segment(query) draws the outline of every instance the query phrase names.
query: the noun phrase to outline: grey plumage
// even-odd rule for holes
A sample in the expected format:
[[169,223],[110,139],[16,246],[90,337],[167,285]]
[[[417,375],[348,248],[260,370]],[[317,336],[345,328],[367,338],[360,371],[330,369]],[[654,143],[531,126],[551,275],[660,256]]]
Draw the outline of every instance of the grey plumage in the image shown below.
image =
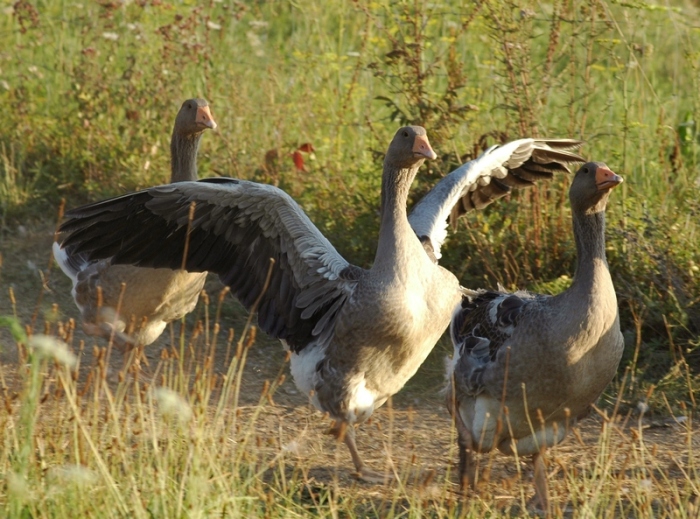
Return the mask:
[[[73,297],[80,311],[84,329],[87,333],[107,337],[114,336],[116,343],[123,345],[135,343],[147,345],[156,340],[168,322],[180,318],[193,309],[205,282],[206,274],[195,274],[167,269],[143,269],[125,265],[113,265],[109,259],[91,259],[89,254],[82,252],[66,243],[53,245],[54,256],[62,270],[73,282]],[[183,103],[176,117],[171,139],[171,183],[197,179],[197,153],[204,130],[217,128],[207,103],[204,99],[189,99]],[[114,214],[104,216],[99,232],[110,234],[114,229]],[[129,334],[125,333],[132,317],[136,328]],[[124,240],[134,239],[125,235]]]
[[[292,351],[291,370],[299,390],[312,396],[312,402],[336,420],[335,434],[343,435],[358,473],[367,480],[377,478],[363,463],[355,446],[353,424],[363,422],[415,373],[448,325],[453,310],[460,300],[461,291],[455,276],[436,264],[409,224],[405,206],[412,179],[425,158],[436,158],[421,127],[404,127],[395,134],[384,162],[380,232],[375,259],[370,270],[348,264],[310,221],[301,208],[285,193],[274,187],[241,180],[221,178],[159,186],[136,193],[69,211],[60,232],[68,235],[64,242],[92,258],[111,257],[113,262],[144,266],[177,268],[181,265],[186,241],[188,253],[184,263],[186,270],[215,272],[248,309],[259,299],[258,324],[265,332],[280,339]],[[438,192],[422,203],[416,221],[420,224],[426,214],[431,222],[445,221],[451,210]],[[262,293],[272,257],[274,261],[269,287]],[[188,219],[192,202],[196,206],[191,224]],[[427,237],[435,234],[428,228]]]
[[610,190],[623,180],[601,163],[587,163],[576,173],[569,192],[577,251],[577,266],[572,285],[562,293],[552,296],[517,292],[512,294],[502,291],[468,291],[453,316],[450,329],[454,347],[453,358],[448,367],[448,408],[452,414],[459,433],[460,451],[460,476],[468,483],[474,483],[472,451],[488,451],[497,448],[503,452],[532,455],[536,470],[535,486],[538,500],[545,509],[549,505],[541,455],[545,448],[559,443],[576,418],[583,415],[615,375],[623,350],[616,296],[605,255],[605,210]]

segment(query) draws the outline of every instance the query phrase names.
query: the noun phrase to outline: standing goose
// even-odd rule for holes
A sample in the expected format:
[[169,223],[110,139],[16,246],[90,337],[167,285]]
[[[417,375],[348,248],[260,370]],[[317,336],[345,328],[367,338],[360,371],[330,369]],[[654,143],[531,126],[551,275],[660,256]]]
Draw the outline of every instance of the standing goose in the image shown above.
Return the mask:
[[[206,278],[206,273],[191,273],[166,269],[139,268],[127,265],[112,265],[109,259],[93,260],[72,248],[53,243],[53,254],[62,271],[73,281],[72,294],[76,304],[80,310],[84,329],[88,334],[102,336],[108,339],[113,335],[118,345],[134,344],[149,345],[161,335],[167,323],[180,318],[194,309]],[[184,102],[176,117],[171,140],[171,182],[197,181],[197,154],[201,138],[206,129],[215,129],[216,125],[206,101],[202,99],[190,99]],[[134,332],[128,336],[125,332],[131,316],[135,319]],[[114,228],[105,228],[105,232],[112,232]]]
[[468,291],[453,315],[450,330],[454,346],[454,356],[448,367],[448,406],[457,426],[460,451],[461,485],[474,484],[473,451],[488,452],[495,448],[506,454],[533,455],[536,498],[542,508],[548,510],[548,493],[543,455],[546,448],[561,442],[571,424],[584,415],[615,375],[623,350],[616,296],[605,255],[605,211],[610,191],[623,180],[602,163],[591,162],[582,166],[576,174],[569,191],[577,253],[577,265],[572,285],[555,297],[524,292]]
[[[375,260],[370,269],[363,269],[346,262],[287,194],[272,186],[224,177],[161,186],[72,210],[60,231],[69,233],[64,243],[93,258],[110,258],[112,262],[175,268],[181,266],[191,204],[195,202],[195,211],[188,238],[188,254],[185,265],[187,270],[215,272],[249,310],[257,300],[259,328],[280,339],[291,352],[291,370],[297,387],[311,398],[313,404],[336,420],[332,432],[344,438],[359,478],[374,481],[385,479],[365,466],[356,448],[354,425],[364,421],[391,396],[398,392],[419,367],[449,324],[453,310],[462,297],[456,277],[432,261],[410,226],[405,210],[410,185],[424,160],[436,158],[422,127],[412,126],[399,129],[389,147],[384,163],[381,194],[381,224]],[[267,290],[263,292],[272,257],[274,261]]]

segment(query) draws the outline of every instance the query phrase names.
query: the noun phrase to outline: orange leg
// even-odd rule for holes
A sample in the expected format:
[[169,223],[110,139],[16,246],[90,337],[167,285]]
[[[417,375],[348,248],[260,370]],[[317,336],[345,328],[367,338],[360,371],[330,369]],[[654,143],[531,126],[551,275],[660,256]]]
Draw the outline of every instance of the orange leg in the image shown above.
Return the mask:
[[544,448],[538,453],[532,456],[532,461],[534,468],[535,503],[538,508],[545,512],[546,517],[550,517],[548,488],[545,463],[544,458],[545,449]]
[[353,475],[358,479],[367,482],[381,484],[393,479],[392,474],[385,474],[371,470],[363,462],[356,445],[355,438],[355,427],[344,422],[338,422],[332,427],[330,431],[336,438],[343,440],[349,451],[356,471]]
[[459,467],[460,489],[464,493],[468,488],[475,489],[475,465],[472,447],[472,436],[465,424],[459,412],[459,403],[454,394],[451,385],[446,396],[448,410],[453,418],[458,433],[459,459]]

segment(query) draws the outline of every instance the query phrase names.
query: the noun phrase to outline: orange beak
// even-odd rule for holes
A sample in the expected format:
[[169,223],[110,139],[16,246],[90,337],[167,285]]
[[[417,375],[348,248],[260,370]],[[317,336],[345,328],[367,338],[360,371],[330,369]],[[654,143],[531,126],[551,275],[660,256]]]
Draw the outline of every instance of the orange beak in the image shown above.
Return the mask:
[[421,135],[415,137],[414,144],[412,150],[415,155],[419,155],[429,159],[433,160],[437,158],[437,156],[430,145],[427,136],[419,136]]
[[213,130],[217,128],[217,124],[214,120],[210,110],[209,105],[204,107],[198,107],[196,117],[196,123],[204,126]]
[[596,185],[599,191],[611,189],[623,182],[623,178],[615,173],[605,166],[599,166],[596,171]]

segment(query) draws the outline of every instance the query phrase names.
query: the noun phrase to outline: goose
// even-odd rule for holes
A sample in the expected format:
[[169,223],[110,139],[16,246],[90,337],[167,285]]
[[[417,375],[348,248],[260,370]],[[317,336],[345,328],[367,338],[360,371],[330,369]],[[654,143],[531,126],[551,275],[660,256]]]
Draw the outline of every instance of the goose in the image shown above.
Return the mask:
[[534,467],[535,505],[548,510],[549,502],[544,459],[545,449],[562,441],[570,425],[585,415],[616,373],[623,351],[623,337],[620,330],[617,300],[605,253],[605,210],[611,190],[624,180],[603,163],[591,162],[583,165],[574,176],[569,192],[577,257],[576,270],[571,287],[556,296],[534,294],[523,291],[512,293],[502,291],[466,291],[451,320],[450,333],[454,346],[453,358],[447,367],[448,383],[447,406],[454,419],[458,433],[460,460],[459,469],[462,488],[474,485],[475,473],[473,453],[497,449],[504,453],[531,456]]
[[[110,258],[112,263],[179,268],[187,242],[188,255],[183,264],[186,270],[215,272],[247,309],[257,309],[259,328],[281,341],[290,354],[291,372],[298,388],[311,399],[314,406],[334,419],[330,432],[346,444],[355,468],[355,477],[370,482],[383,482],[389,477],[369,469],[356,448],[354,426],[365,421],[388,398],[399,391],[420,366],[448,326],[462,293],[457,278],[435,262],[408,222],[406,203],[411,183],[424,160],[437,158],[423,127],[409,126],[399,129],[390,144],[383,165],[379,237],[374,262],[368,270],[348,263],[332,246],[289,195],[274,186],[230,178],[215,178],[165,185],[77,208],[66,213],[67,219],[60,228],[65,244],[93,259]],[[438,250],[441,225],[425,206],[416,221],[427,238],[436,229],[432,251]],[[553,159],[547,160],[546,144],[529,142],[519,148],[538,149],[538,160],[547,164],[563,157],[572,161],[581,159],[577,155],[550,149]],[[528,155],[513,160],[515,170],[526,164],[537,167]],[[458,183],[469,197],[487,188],[487,183],[472,191],[462,180]],[[488,173],[474,169],[470,174],[475,181]],[[188,217],[192,203],[196,205],[191,223]],[[498,175],[505,177],[511,174],[495,167]]]
[[[149,345],[161,335],[167,323],[180,318],[194,309],[206,278],[206,273],[189,273],[181,270],[141,268],[125,265],[112,265],[109,259],[91,260],[84,254],[56,242],[53,245],[53,254],[60,268],[72,281],[72,296],[81,313],[83,328],[90,335],[102,336],[108,339],[113,336],[116,344],[123,346],[138,344]],[[188,99],[182,105],[176,117],[171,139],[171,183],[197,180],[197,153],[204,130],[217,128],[207,102],[203,99]],[[136,319],[134,333],[126,334],[131,315]]]

